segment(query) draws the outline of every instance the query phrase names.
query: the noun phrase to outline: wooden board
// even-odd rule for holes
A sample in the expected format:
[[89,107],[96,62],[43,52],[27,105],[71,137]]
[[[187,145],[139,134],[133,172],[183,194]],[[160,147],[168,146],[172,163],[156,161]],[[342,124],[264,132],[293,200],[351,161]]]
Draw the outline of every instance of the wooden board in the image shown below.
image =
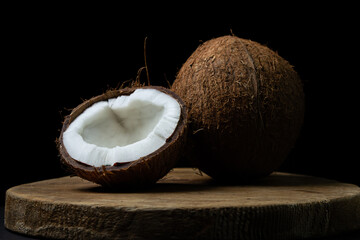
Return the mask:
[[308,176],[283,173],[275,173],[270,176],[250,184],[238,186],[218,185],[205,175],[201,176],[197,170],[176,168],[150,189],[134,192],[112,192],[94,184],[76,177],[65,177],[16,186],[7,191],[5,211],[5,227],[20,233],[48,238],[69,239],[301,239],[331,235],[360,228],[360,188],[354,185]]

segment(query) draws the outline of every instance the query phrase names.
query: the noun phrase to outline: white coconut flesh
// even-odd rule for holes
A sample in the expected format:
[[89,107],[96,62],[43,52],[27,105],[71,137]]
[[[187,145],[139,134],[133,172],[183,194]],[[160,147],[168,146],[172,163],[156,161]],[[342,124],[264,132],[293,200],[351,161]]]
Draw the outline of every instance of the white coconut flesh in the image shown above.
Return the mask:
[[131,95],[125,96],[125,95],[103,101],[97,102],[88,108],[71,123],[63,135],[63,142],[67,151],[72,158],[92,166],[97,167],[104,165],[113,165],[116,163],[122,163],[135,161],[154,152],[163,146],[168,138],[172,135],[176,128],[180,118],[181,110],[179,103],[172,97],[162,92],[155,89],[137,89]]

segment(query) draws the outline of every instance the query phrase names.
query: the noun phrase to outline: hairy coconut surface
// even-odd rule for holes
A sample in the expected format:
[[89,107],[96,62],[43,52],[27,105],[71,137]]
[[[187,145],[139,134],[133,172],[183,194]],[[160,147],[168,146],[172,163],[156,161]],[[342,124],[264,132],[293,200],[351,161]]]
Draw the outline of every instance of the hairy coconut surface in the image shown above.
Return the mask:
[[[186,138],[187,114],[184,104],[180,98],[174,93],[168,89],[161,87],[149,86],[151,87],[128,88],[109,91],[84,102],[74,109],[65,119],[58,142],[58,147],[62,163],[72,172],[81,177],[88,180],[105,186],[125,188],[134,187],[140,187],[152,184],[167,174],[174,166],[183,150]],[[129,96],[134,93],[137,89],[154,89],[168,95],[177,101],[181,109],[180,117],[175,129],[160,148],[151,153],[129,162],[120,162],[109,165],[105,164],[100,166],[87,164],[84,160],[80,161],[69,154],[70,147],[76,153],[76,146],[70,146],[78,143],[66,139],[68,143],[64,145],[64,137],[70,125],[89,108],[100,102],[114,102],[118,96]],[[99,135],[103,138],[107,136],[107,132],[111,131],[113,124],[117,124],[103,115],[95,118],[96,124],[101,127],[92,131],[96,133],[86,145],[99,145],[100,151],[104,151],[116,147],[113,142],[119,136],[114,136],[110,133],[110,147],[102,146],[101,142],[108,144],[106,139],[96,139]],[[133,112],[144,112],[146,118],[141,121],[153,120],[148,117],[152,110],[142,109],[129,109]],[[144,148],[148,148],[152,140],[146,139],[144,146],[137,149],[140,153]],[[119,124],[123,124],[132,125],[136,124],[136,119],[125,122],[118,119]],[[136,139],[129,142],[129,151],[134,151],[133,147],[136,141],[141,141]],[[83,136],[77,136],[79,139],[84,138],[84,141],[88,141],[85,134],[85,130],[81,130]],[[125,131],[137,131],[140,127],[133,126]],[[92,162],[97,162],[92,153],[88,154]],[[149,108],[154,106],[140,103],[140,107]],[[128,152],[132,156],[136,156],[137,152]],[[94,151],[95,156],[102,155]],[[119,159],[123,158],[128,156],[120,156]],[[108,124],[110,129],[105,129]],[[121,148],[127,147],[121,144]],[[105,111],[98,111],[101,114]],[[94,130],[94,125],[90,127]]]
[[171,89],[182,98],[188,109],[190,127],[189,132],[193,147],[190,151],[197,167],[209,175],[220,180],[243,180],[267,175],[280,166],[295,143],[303,121],[304,107],[304,97],[302,83],[298,75],[289,63],[267,47],[256,42],[233,36],[223,36],[206,42],[199,46],[180,69]]

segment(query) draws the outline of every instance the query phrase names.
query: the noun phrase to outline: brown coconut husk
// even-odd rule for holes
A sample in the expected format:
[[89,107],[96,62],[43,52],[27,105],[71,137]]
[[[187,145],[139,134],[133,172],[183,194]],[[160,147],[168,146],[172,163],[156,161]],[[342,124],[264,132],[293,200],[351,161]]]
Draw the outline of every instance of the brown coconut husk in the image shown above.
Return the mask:
[[[128,88],[117,90],[111,90],[101,95],[92,98],[84,102],[77,107],[65,118],[61,132],[60,137],[57,142],[62,164],[73,173],[84,179],[109,187],[123,188],[128,189],[132,188],[145,187],[154,183],[168,173],[176,164],[184,147],[186,138],[187,120],[187,112],[185,106],[180,97],[168,89],[162,87],[152,86],[142,86],[138,87]],[[117,164],[110,166],[94,167],[83,163],[72,158],[68,153],[63,143],[63,134],[69,126],[73,120],[94,103],[123,95],[129,95],[139,88],[155,89],[165,93],[177,100],[181,107],[181,116],[177,126],[174,132],[166,141],[165,145],[156,151],[133,162]]]
[[256,42],[233,36],[223,36],[206,42],[199,46],[184,64],[178,73],[171,89],[183,99],[189,111],[190,137],[193,146],[190,150],[195,166],[209,175],[220,180],[242,181],[268,175],[280,166],[294,145],[298,136],[303,122],[304,108],[304,98],[302,82],[293,68],[289,63],[267,47]]

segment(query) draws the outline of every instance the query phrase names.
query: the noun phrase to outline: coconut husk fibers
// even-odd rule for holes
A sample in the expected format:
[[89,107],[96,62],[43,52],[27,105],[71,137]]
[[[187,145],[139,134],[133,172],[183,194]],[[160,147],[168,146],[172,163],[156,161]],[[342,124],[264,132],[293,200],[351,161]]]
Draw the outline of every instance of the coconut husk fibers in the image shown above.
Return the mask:
[[183,99],[189,111],[189,138],[192,142],[189,156],[191,156],[195,165],[201,170],[216,179],[223,180],[246,180],[267,175],[280,166],[294,145],[299,133],[303,121],[304,109],[304,98],[302,81],[289,63],[267,47],[256,42],[233,36],[223,36],[206,42],[199,46],[183,65],[177,75],[171,89]]
[[[150,86],[142,87],[127,88],[119,90],[112,90],[84,102],[77,107],[65,118],[58,143],[58,148],[60,155],[61,163],[70,171],[82,178],[102,185],[108,187],[112,187],[130,189],[132,188],[145,187],[154,183],[168,173],[174,166],[178,160],[181,153],[184,147],[186,139],[187,117],[187,112],[184,104],[178,96],[168,89],[162,87]],[[94,167],[73,159],[68,153],[63,143],[63,134],[69,126],[73,120],[94,103],[123,95],[129,95],[139,88],[149,88],[161,91],[177,100],[181,107],[181,116],[177,126],[173,134],[167,139],[165,144],[158,150],[133,162],[117,164],[113,166]]]

